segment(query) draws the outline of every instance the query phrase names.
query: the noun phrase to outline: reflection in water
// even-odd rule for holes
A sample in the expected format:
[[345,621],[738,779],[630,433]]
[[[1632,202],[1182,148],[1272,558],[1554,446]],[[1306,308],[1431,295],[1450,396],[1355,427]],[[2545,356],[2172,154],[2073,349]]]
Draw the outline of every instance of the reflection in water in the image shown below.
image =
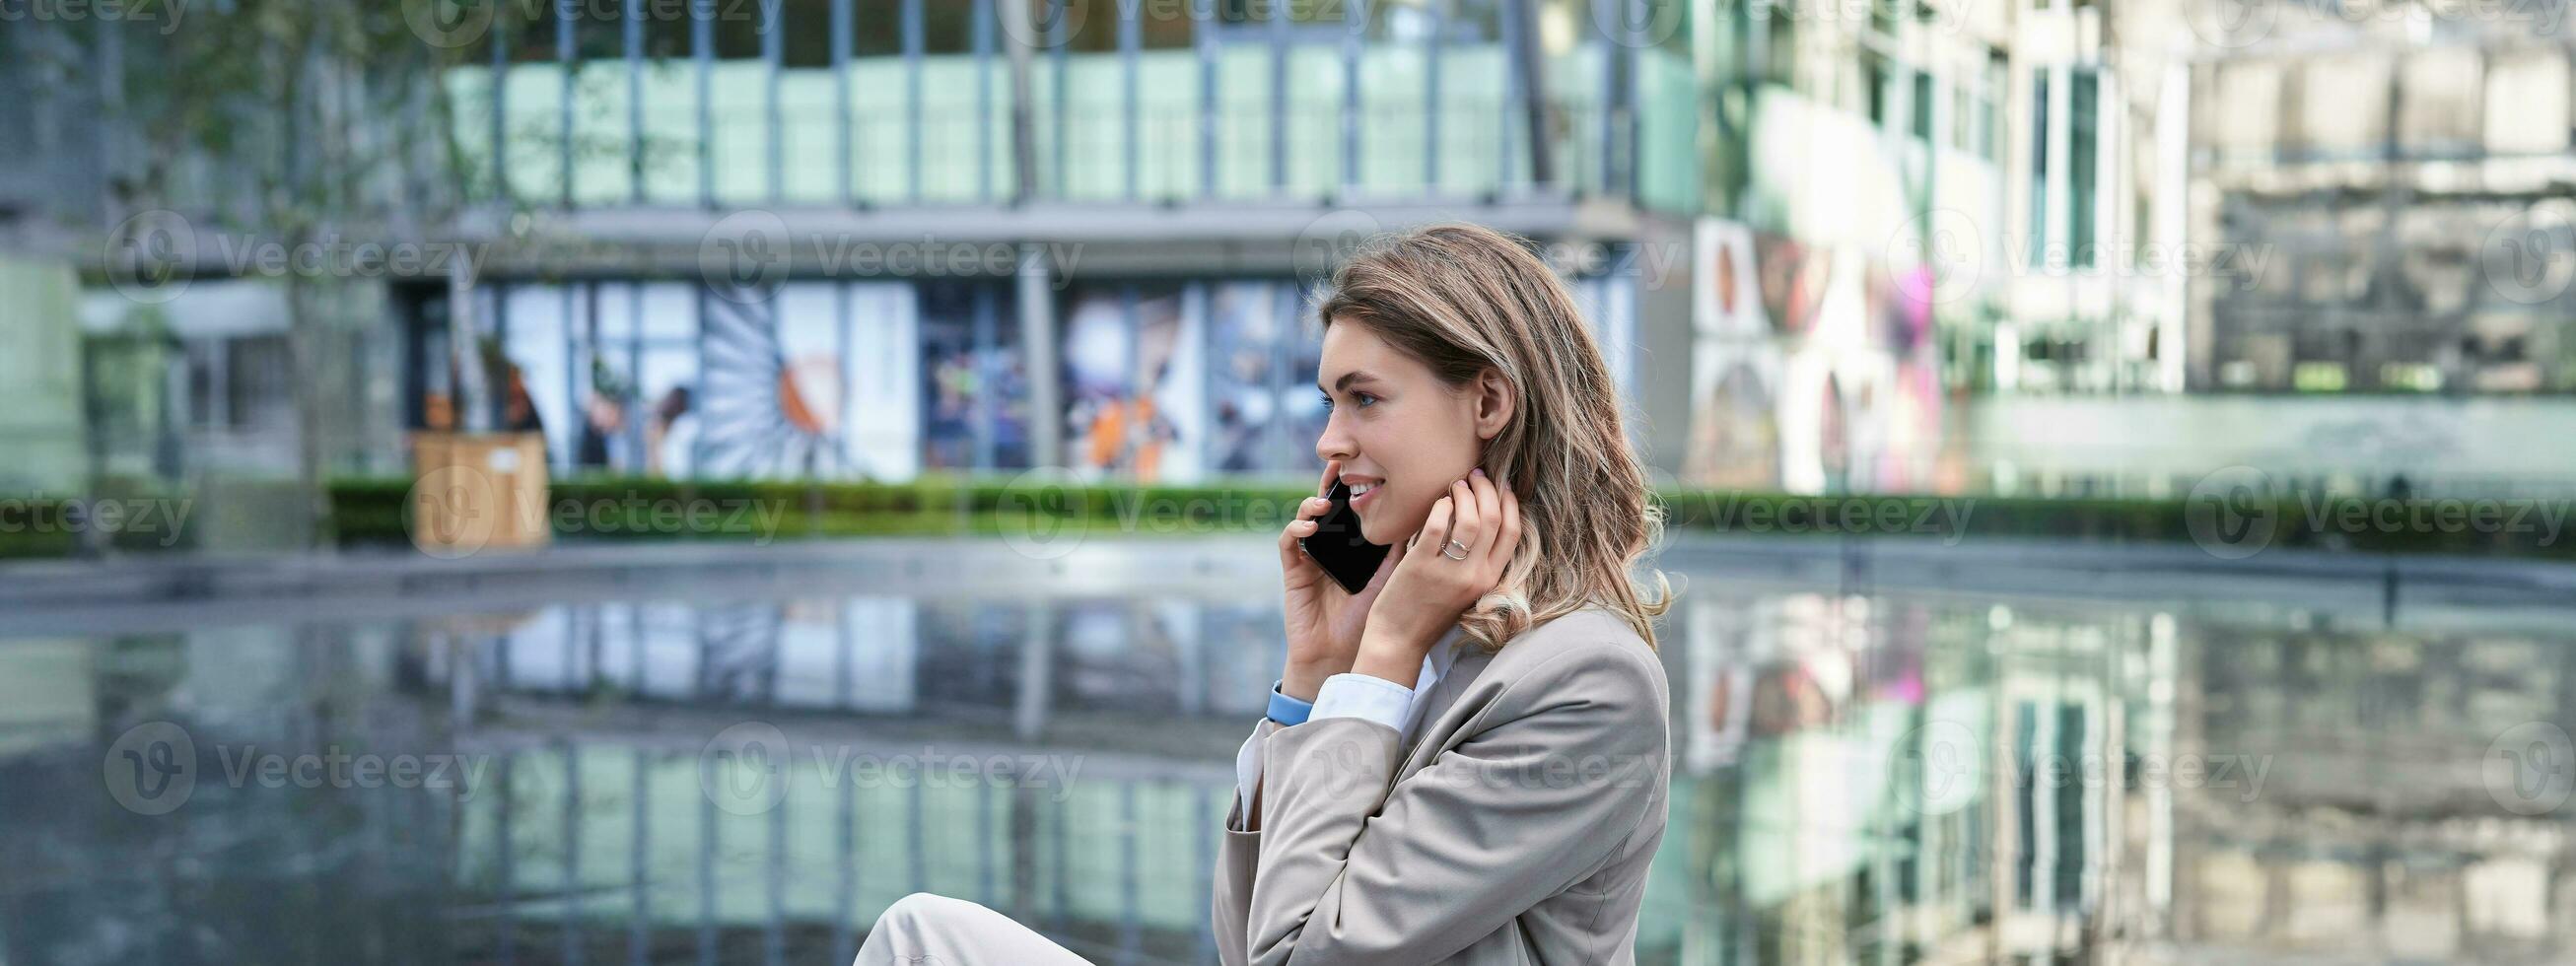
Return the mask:
[[[913,890],[970,898],[1006,912],[1101,963],[1213,963],[1206,908],[1215,835],[1231,791],[1231,759],[1284,653],[1275,605],[1139,596],[1043,602],[896,598],[554,606],[532,613],[364,625],[208,629],[115,639],[0,643],[0,963],[269,962],[846,962],[878,910]],[[2569,894],[2566,736],[2553,725],[2576,698],[2568,641],[2488,632],[2349,630],[2297,616],[2289,624],[2211,623],[2116,606],[2014,608],[1929,597],[1733,591],[1695,593],[1667,622],[1664,653],[1674,687],[1677,786],[1637,945],[1644,963],[1758,963],[2336,958],[2517,959],[2548,955],[2576,937],[2547,897]],[[777,728],[776,757],[708,754],[711,740],[746,721]],[[185,743],[141,739],[153,721],[176,722]]]

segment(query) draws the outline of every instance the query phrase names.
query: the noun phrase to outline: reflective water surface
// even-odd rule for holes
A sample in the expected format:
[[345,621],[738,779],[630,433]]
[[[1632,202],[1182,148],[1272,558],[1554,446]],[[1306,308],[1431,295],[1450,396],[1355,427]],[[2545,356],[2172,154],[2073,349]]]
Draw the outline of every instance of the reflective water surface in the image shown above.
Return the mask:
[[[834,596],[697,603],[563,603],[520,612],[350,623],[187,628],[118,638],[0,640],[0,963],[845,963],[880,908],[912,890],[980,900],[1103,963],[1214,962],[1206,907],[1214,842],[1231,790],[1231,762],[1284,653],[1274,598],[1262,587],[1233,600],[1137,593],[1089,600]],[[1662,649],[1672,683],[1676,790],[1637,945],[1643,963],[2549,960],[2571,947],[2568,793],[2576,756],[2559,724],[2576,700],[2576,636],[2465,625],[2448,631],[2296,611],[2226,619],[2126,605],[1971,601],[1937,596],[1737,585],[1694,588],[1666,621]]]

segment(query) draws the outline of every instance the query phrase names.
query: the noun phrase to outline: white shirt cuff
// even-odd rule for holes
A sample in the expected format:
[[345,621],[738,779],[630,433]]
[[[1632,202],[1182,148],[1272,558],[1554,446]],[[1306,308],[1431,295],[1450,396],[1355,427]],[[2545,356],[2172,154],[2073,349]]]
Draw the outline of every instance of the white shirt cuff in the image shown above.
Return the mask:
[[1381,723],[1400,733],[1404,731],[1411,703],[1416,695],[1414,690],[1376,676],[1354,673],[1343,673],[1330,676],[1321,687],[1308,720],[1339,717],[1356,717]]
[[1245,831],[1252,818],[1249,813],[1263,771],[1264,755],[1264,739],[1272,727],[1272,723],[1265,718],[1256,722],[1252,733],[1237,754],[1237,768],[1238,790],[1241,806],[1245,811],[1241,823],[1232,831]]

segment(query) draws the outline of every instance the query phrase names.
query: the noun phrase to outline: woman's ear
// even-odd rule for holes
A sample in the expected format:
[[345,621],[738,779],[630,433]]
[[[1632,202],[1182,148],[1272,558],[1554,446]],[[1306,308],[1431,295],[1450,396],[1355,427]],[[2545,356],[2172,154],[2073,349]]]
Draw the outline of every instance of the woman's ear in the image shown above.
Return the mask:
[[1489,441],[1495,438],[1504,426],[1508,425],[1516,409],[1517,401],[1511,386],[1498,370],[1487,367],[1476,380],[1475,429],[1479,439]]

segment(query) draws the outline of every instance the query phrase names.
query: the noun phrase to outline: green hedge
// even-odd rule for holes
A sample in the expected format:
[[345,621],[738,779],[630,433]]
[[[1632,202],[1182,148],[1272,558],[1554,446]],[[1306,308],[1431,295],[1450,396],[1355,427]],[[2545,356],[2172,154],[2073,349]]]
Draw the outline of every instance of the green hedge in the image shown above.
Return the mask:
[[[1291,485],[1148,487],[943,478],[911,483],[680,482],[649,478],[581,477],[556,482],[550,495],[552,524],[560,540],[658,539],[754,540],[885,535],[993,535],[1079,524],[1088,534],[1182,535],[1276,530],[1308,490]],[[1891,496],[1811,496],[1748,492],[1668,490],[1661,492],[1670,530],[1818,539],[1858,536],[1941,540],[2044,539],[2086,542],[2190,544],[2195,538],[2184,500]],[[2266,547],[2405,553],[2436,553],[2576,558],[2576,535],[2560,534],[2541,504],[2496,504],[2485,518],[2477,501],[2420,499],[2400,501],[2285,496],[2238,503],[2237,510],[2270,526]],[[332,532],[342,545],[403,543],[407,479],[354,479],[331,484]],[[2261,524],[2218,537],[2261,538]],[[681,515],[692,505],[715,508],[719,517]]]
[[91,531],[103,533],[100,541],[106,550],[134,552],[154,552],[191,549],[195,544],[195,519],[187,516],[185,524],[173,519],[171,504],[189,500],[117,480],[104,482],[93,496],[77,499],[55,496],[0,498],[0,559],[41,559],[70,557],[80,552]]

